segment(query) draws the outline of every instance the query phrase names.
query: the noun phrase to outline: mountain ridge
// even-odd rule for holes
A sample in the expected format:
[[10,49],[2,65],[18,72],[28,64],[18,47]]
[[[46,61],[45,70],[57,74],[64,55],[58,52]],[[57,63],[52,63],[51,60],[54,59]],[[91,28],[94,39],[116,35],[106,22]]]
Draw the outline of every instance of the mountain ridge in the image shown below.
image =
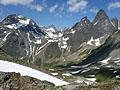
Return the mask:
[[6,60],[22,64],[31,67],[37,67],[41,70],[45,71],[51,75],[57,76],[65,81],[78,83],[84,82],[88,84],[92,83],[96,83],[103,82],[111,80],[119,80],[120,78],[120,68],[119,70],[120,64],[120,21],[116,18],[114,18],[110,19],[104,10],[100,9],[93,20],[94,21],[90,21],[87,16],[84,17],[74,25],[70,28],[66,28],[62,31],[57,30],[57,28],[53,25],[51,25],[47,27],[43,26],[43,27],[38,26],[33,20],[23,16],[15,14],[11,15],[10,15],[0,22],[0,59],[2,60]]

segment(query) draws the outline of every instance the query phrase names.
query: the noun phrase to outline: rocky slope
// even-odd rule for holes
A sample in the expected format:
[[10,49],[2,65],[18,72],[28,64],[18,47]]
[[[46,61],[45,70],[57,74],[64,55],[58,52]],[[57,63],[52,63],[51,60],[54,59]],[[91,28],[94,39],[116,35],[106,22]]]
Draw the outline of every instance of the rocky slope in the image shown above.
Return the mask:
[[92,89],[97,90],[119,90],[120,88],[120,82],[118,81],[116,81],[112,83],[110,83],[99,85],[96,84],[88,86],[84,84],[74,84],[65,86],[57,87],[56,87],[52,84],[48,82],[44,81],[40,81],[30,77],[25,76],[25,77],[22,76],[18,73],[6,73],[0,72],[0,90],[94,90]]
[[87,77],[90,78],[95,78],[96,80],[96,81],[100,82],[110,80],[119,80],[120,78],[120,38],[119,34],[120,36],[120,31],[118,31],[114,33],[110,36],[109,37],[105,42],[105,43],[96,49],[91,51],[90,55],[87,56],[85,60],[84,58],[78,65],[71,65],[70,68],[70,73],[76,75],[80,75],[87,78]]
[[57,90],[54,85],[48,82],[44,81],[40,81],[36,79],[28,77],[27,76],[23,77],[18,73],[6,73],[0,72],[0,89],[3,90],[44,90],[42,89],[47,90]]

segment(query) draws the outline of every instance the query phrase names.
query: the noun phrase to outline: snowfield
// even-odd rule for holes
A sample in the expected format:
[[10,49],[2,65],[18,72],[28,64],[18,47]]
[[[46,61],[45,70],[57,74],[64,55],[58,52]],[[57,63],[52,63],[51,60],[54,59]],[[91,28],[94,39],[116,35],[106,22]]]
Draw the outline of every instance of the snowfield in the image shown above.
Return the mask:
[[32,68],[21,65],[14,63],[6,61],[0,60],[0,71],[3,72],[14,72],[19,73],[23,76],[29,76],[40,80],[43,81],[45,80],[54,84],[56,85],[54,86],[60,86],[70,84],[68,82],[61,80],[55,77],[49,75],[40,71],[33,69]]
[[108,61],[112,58],[110,57],[101,61],[100,62],[104,64],[108,64]]

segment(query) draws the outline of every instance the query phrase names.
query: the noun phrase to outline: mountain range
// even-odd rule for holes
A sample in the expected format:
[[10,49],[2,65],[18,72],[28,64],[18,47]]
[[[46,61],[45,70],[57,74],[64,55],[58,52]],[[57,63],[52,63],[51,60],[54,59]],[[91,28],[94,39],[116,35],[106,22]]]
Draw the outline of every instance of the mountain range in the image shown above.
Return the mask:
[[47,27],[41,27],[36,24],[33,20],[21,15],[15,14],[9,15],[4,19],[0,22],[0,59],[5,60],[10,60],[10,57],[15,62],[22,61],[26,63],[30,63],[35,65],[39,67],[40,68],[45,68],[49,69],[52,68],[56,69],[57,72],[66,72],[74,76],[78,76],[89,77],[96,78],[96,81],[104,81],[106,77],[112,79],[120,79],[120,68],[119,70],[120,64],[120,22],[116,17],[111,19],[108,16],[105,11],[101,9],[98,12],[92,22],[87,17],[87,16],[84,17],[74,25],[70,28],[66,28],[62,31],[58,30],[57,29],[54,25],[51,25]]

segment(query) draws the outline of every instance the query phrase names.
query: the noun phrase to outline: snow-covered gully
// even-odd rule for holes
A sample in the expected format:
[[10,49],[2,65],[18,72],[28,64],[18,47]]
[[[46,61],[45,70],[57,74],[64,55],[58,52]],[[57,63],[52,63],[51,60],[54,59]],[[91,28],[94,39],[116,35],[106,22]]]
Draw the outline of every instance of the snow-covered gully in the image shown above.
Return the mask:
[[0,71],[3,72],[17,72],[15,73],[19,72],[22,76],[29,76],[40,80],[43,81],[45,80],[54,84],[57,86],[60,86],[70,84],[68,82],[61,80],[55,77],[49,75],[40,71],[33,69],[32,68],[21,65],[7,61],[0,60]]

